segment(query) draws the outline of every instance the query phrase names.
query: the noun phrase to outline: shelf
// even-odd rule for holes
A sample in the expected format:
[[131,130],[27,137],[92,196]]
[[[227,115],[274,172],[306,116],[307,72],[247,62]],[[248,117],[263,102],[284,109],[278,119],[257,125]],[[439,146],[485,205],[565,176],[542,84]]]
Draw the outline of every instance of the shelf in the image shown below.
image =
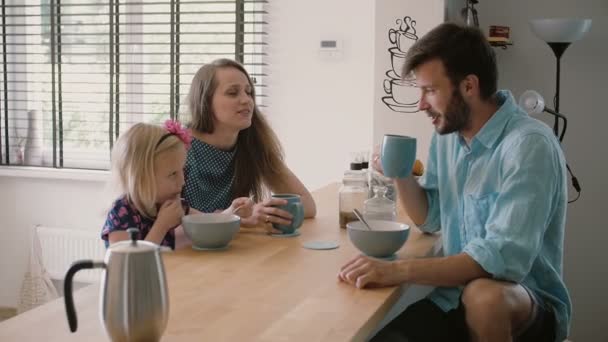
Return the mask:
[[507,46],[513,45],[513,42],[511,41],[489,41],[489,44],[494,47],[500,47],[503,49],[507,49]]

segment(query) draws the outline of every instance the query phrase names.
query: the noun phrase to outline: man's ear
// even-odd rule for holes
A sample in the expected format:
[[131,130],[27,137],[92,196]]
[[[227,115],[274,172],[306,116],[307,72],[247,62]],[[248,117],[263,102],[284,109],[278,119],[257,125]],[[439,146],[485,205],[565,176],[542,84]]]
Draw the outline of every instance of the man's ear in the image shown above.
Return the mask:
[[462,95],[466,98],[479,97],[480,94],[479,89],[479,78],[473,74],[468,74],[460,83],[460,90]]

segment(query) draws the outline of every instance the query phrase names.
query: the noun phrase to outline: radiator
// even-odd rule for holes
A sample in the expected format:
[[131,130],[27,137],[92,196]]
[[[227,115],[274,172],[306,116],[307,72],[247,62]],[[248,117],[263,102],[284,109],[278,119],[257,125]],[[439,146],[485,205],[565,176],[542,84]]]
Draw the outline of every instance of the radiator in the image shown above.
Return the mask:
[[[39,238],[42,254],[42,261],[47,271],[54,280],[63,280],[68,269],[73,262],[78,260],[89,259],[99,261],[103,260],[105,253],[105,247],[100,237],[100,233],[91,231],[35,226]],[[92,270],[82,270],[76,273],[73,281],[90,283],[99,281],[101,273],[101,269],[96,269]]]

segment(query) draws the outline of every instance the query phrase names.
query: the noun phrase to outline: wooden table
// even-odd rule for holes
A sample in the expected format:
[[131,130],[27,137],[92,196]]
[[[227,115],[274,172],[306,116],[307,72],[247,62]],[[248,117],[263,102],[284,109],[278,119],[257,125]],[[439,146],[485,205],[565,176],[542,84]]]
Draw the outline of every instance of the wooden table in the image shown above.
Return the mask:
[[[170,300],[170,319],[162,341],[332,341],[364,340],[372,331],[396,301],[402,291],[397,287],[368,290],[360,290],[338,281],[336,275],[340,267],[358,253],[349,240],[345,230],[338,228],[338,184],[331,184],[313,193],[319,213],[315,219],[306,220],[300,229],[301,236],[294,238],[273,238],[258,230],[242,230],[232,242],[228,250],[200,252],[187,248],[165,254],[164,259],[168,281]],[[76,291],[75,298],[79,324],[77,333],[69,332],[62,298],[0,323],[0,341],[107,341],[98,314],[98,283]],[[430,253],[437,237],[420,233],[417,228],[413,228],[407,242],[399,253],[400,257],[424,256]],[[339,242],[339,249],[318,251],[302,248],[301,243],[312,240],[331,240]]]

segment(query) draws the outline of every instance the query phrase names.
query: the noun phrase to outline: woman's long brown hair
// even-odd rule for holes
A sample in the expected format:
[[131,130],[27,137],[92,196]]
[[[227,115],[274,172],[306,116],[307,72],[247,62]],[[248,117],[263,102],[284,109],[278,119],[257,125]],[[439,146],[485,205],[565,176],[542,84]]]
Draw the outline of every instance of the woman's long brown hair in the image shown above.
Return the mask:
[[233,197],[249,196],[253,195],[256,202],[262,200],[266,194],[268,186],[279,185],[283,180],[285,167],[282,148],[276,135],[265,117],[259,110],[255,100],[255,88],[248,73],[242,65],[235,61],[228,59],[218,59],[201,67],[193,78],[188,97],[188,103],[190,118],[189,125],[191,129],[203,133],[211,134],[214,130],[214,120],[215,114],[212,109],[212,100],[217,87],[215,76],[217,68],[234,68],[242,72],[247,78],[251,87],[251,93],[254,103],[254,107],[251,126],[239,132],[236,144],[236,152],[233,160],[234,174],[232,189]]

